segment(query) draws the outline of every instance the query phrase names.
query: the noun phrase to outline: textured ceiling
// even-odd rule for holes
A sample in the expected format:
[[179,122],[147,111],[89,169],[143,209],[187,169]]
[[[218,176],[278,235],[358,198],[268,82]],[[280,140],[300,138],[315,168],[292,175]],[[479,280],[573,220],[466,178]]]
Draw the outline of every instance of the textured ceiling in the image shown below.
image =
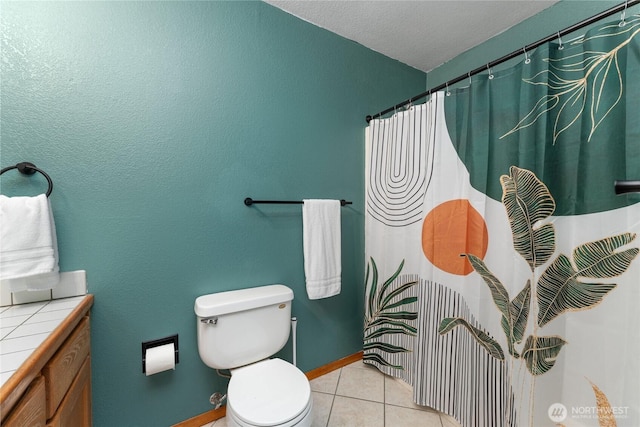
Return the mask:
[[466,1],[451,0],[447,1],[417,0],[410,1],[400,0],[265,0],[270,4],[306,21],[361,44],[373,50],[423,71],[429,71],[554,4],[558,0],[509,0],[487,1],[482,0]]

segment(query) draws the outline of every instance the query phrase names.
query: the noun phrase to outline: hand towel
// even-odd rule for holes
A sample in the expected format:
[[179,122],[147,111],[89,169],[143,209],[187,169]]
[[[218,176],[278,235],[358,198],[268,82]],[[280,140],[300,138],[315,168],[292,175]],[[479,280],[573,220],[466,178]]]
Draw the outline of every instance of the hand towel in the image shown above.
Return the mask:
[[303,200],[303,237],[304,265],[306,280],[306,288],[309,299],[317,299],[329,297],[339,294],[341,289],[341,233],[340,210],[341,205],[339,200]]
[[3,287],[7,285],[12,292],[28,290],[40,290],[53,288],[59,282],[59,273],[57,243],[55,226],[49,200],[45,194],[32,197],[8,197],[0,194],[0,278]]

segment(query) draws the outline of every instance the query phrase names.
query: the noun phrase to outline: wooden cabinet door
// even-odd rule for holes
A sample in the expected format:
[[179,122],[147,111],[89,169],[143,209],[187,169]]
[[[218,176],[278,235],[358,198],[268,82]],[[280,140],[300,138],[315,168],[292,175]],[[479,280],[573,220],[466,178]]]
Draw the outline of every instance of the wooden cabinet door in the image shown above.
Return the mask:
[[92,423],[91,410],[90,356],[88,356],[83,364],[58,408],[53,418],[50,419],[47,425],[49,427],[91,427]]
[[52,418],[56,412],[62,400],[67,393],[72,383],[80,371],[90,351],[90,333],[89,318],[85,316],[56,353],[43,368],[42,373],[45,378],[47,406],[47,418]]

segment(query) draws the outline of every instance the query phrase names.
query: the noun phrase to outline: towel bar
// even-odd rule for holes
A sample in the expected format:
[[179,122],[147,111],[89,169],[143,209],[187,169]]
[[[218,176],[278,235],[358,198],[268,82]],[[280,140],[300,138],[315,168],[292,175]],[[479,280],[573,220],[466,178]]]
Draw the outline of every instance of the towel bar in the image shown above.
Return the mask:
[[[244,198],[244,203],[246,206],[250,206],[254,204],[303,204],[303,201],[293,201],[271,200],[254,200],[250,197]],[[340,201],[342,207],[343,206],[347,205],[353,202],[342,199]]]
[[615,194],[624,194],[629,193],[640,192],[640,180],[615,180],[614,183]]

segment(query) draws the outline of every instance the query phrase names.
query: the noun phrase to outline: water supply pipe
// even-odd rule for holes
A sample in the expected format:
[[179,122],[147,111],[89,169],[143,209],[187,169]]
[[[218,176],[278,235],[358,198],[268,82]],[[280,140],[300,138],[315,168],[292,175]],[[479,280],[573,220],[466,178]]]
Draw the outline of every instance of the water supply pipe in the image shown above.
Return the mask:
[[292,336],[293,342],[292,340],[293,354],[293,365],[297,367],[296,350],[296,334],[297,318],[292,316],[291,320]]

